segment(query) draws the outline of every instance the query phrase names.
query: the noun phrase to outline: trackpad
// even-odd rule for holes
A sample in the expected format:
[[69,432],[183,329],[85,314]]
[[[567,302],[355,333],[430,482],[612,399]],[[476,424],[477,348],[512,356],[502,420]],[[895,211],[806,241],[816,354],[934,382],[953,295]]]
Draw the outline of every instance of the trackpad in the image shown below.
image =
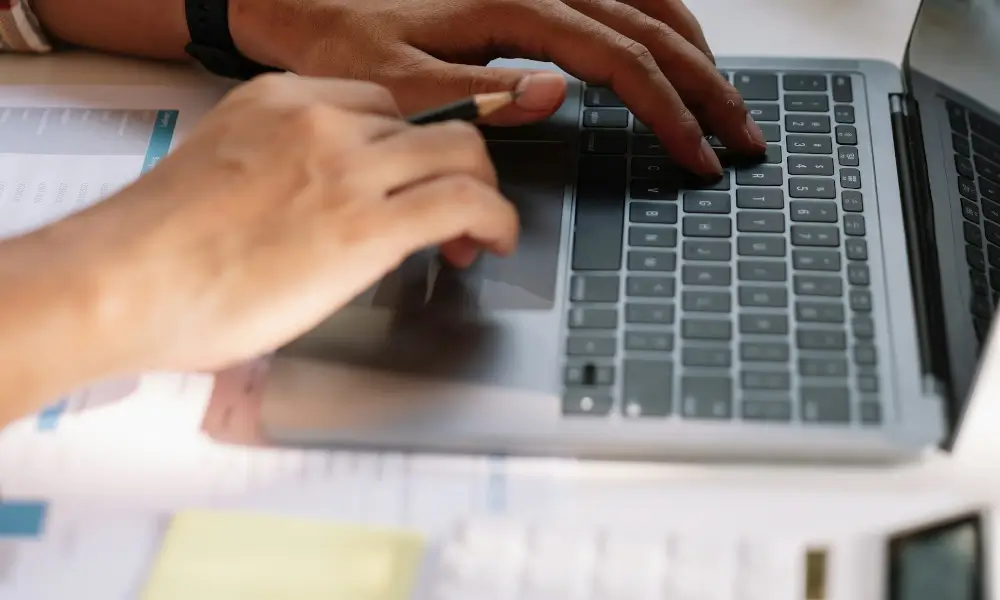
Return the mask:
[[565,142],[490,142],[490,150],[500,178],[502,193],[516,205],[522,228],[516,253],[503,259],[484,253],[471,268],[459,270],[444,264],[433,249],[411,256],[395,271],[326,322],[279,352],[390,370],[453,379],[512,383],[519,386],[549,388],[550,365],[558,362],[560,311],[555,309],[560,270],[560,251],[570,152]]

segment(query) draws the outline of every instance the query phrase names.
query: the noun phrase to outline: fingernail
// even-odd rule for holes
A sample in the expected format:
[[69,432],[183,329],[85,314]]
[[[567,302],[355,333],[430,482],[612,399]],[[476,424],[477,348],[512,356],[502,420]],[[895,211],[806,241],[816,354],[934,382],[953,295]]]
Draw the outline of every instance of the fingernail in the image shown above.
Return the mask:
[[702,138],[701,145],[701,154],[703,169],[708,174],[721,175],[723,171],[721,164],[716,153],[706,139]]
[[747,115],[745,128],[748,138],[754,143],[760,146],[766,147],[766,141],[760,128],[752,118],[750,115]]
[[564,101],[566,86],[566,80],[562,75],[555,73],[533,73],[522,78],[518,83],[516,90],[519,94],[516,100],[516,105],[523,110],[534,112],[555,110]]

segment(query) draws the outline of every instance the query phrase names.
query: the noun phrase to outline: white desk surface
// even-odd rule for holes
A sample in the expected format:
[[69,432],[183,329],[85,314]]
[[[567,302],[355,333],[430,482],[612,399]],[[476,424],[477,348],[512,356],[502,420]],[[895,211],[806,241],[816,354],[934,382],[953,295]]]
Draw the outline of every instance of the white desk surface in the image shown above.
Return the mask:
[[[689,4],[701,21],[717,55],[775,55],[878,58],[899,64],[919,1],[915,0],[689,0]],[[977,495],[991,490],[989,465],[1000,459],[1000,442],[994,442],[989,429],[1000,420],[1000,338],[987,353],[985,362],[998,367],[987,367],[976,394],[970,422],[952,461],[933,456],[920,465],[889,470],[724,468],[684,466],[577,466],[571,470],[585,480],[613,478],[624,484],[625,480],[715,487],[723,484],[763,490],[771,487],[832,494],[852,506],[841,491],[887,491],[938,494],[942,489],[956,490],[951,481],[973,481],[983,477],[975,487]],[[36,58],[0,57],[0,80],[9,83],[193,83],[211,85],[212,80],[187,68],[81,55],[63,55]],[[97,443],[107,444],[106,456],[140,452],[148,480],[147,493],[169,492],[159,479],[157,457],[177,456],[168,437],[105,430]],[[145,391],[163,412],[158,418],[162,423],[198,421],[190,406],[169,403],[170,386],[149,385]],[[777,514],[792,519],[799,508],[802,519],[815,520],[815,510],[810,517],[806,496],[785,499],[761,497],[761,513]],[[80,492],[90,497],[99,492],[88,487],[86,479],[74,478]],[[848,510],[857,516],[865,511],[854,506]],[[173,462],[162,470],[175,472],[177,465]],[[1000,500],[1000,477],[996,477],[997,496]],[[873,516],[865,514],[864,523],[871,524]],[[890,507],[888,514],[900,512]]]

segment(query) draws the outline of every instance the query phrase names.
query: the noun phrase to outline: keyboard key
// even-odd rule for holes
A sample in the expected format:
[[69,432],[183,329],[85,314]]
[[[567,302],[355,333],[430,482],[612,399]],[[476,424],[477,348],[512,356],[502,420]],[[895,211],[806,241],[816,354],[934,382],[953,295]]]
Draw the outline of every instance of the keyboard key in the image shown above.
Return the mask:
[[968,115],[969,127],[972,132],[987,139],[1000,141],[1000,125],[988,120],[975,112],[970,111]]
[[672,351],[674,347],[674,337],[672,333],[651,332],[643,331],[626,331],[625,336],[625,346],[626,350],[635,351],[656,351],[663,352]]
[[827,95],[817,94],[786,94],[784,98],[784,106],[786,111],[793,112],[804,112],[823,113],[829,111],[829,101]]
[[684,311],[727,313],[731,310],[731,294],[727,292],[684,291],[682,304]]
[[628,243],[633,246],[646,247],[671,248],[676,247],[677,243],[677,230],[674,228],[656,227],[629,227]]
[[781,164],[783,157],[783,151],[781,146],[777,144],[767,144],[764,160],[763,162],[767,164]]
[[786,74],[783,79],[784,87],[784,91],[799,92],[823,92],[827,91],[827,78],[825,75],[801,74]]
[[996,268],[1000,268],[1000,248],[991,244],[987,245],[987,253],[988,261],[991,267]]
[[784,182],[784,175],[781,167],[772,165],[759,165],[754,167],[739,169],[736,172],[736,177],[737,185],[758,186],[781,186]]
[[851,285],[860,286],[866,286],[870,285],[870,272],[867,265],[855,263],[856,264],[849,264],[847,270],[848,280]]
[[781,129],[779,124],[773,123],[758,123],[759,128],[760,128],[766,142],[779,142],[781,138]]
[[627,110],[615,109],[589,109],[584,111],[583,118],[584,127],[611,128],[622,128],[627,127],[629,114]]
[[987,180],[980,176],[977,180],[977,184],[979,189],[979,193],[984,197],[990,200],[1000,202],[1000,184],[995,183]]
[[631,173],[634,177],[655,178],[659,178],[676,189],[679,185],[682,176],[678,174],[674,165],[667,158],[645,157],[635,157],[631,159]]
[[848,374],[848,367],[847,360],[842,358],[801,358],[799,361],[799,373],[804,377],[837,377],[846,378]]
[[852,330],[856,338],[861,339],[870,339],[874,338],[875,332],[875,328],[873,319],[866,315],[859,315],[852,319]]
[[779,97],[777,75],[768,73],[742,72],[738,72],[734,76],[733,83],[744,99],[746,101],[777,101]]
[[790,374],[786,371],[742,371],[740,379],[742,389],[747,390],[789,390],[791,387],[791,379]]
[[838,324],[844,323],[845,319],[845,311],[843,305],[839,303],[825,302],[797,302],[795,307],[797,320],[801,322],[827,323]]
[[965,109],[950,101],[946,101],[946,107],[949,117],[949,121],[953,130],[957,133],[966,134],[968,133],[968,129]]
[[573,269],[578,271],[597,270],[616,270],[621,267],[626,177],[626,163],[623,156],[581,156],[580,163],[581,175],[578,183],[572,263]]
[[612,329],[617,327],[618,321],[618,310],[610,308],[574,308],[570,310],[569,321],[569,327],[576,329]]
[[682,321],[682,338],[690,340],[714,340],[729,341],[732,337],[732,325],[729,320],[684,318]]
[[859,406],[860,419],[863,424],[870,425],[876,425],[881,423],[881,405],[876,401],[862,401]]
[[779,120],[780,114],[779,106],[775,104],[748,103],[746,105],[749,114],[755,121],[762,122],[775,122]]
[[843,293],[843,283],[841,277],[821,276],[794,275],[794,285],[795,293],[800,295],[811,296],[840,297]]
[[613,405],[613,400],[609,391],[602,389],[574,389],[565,391],[562,400],[562,414],[570,416],[605,416],[609,414]]
[[786,146],[791,153],[810,154],[832,154],[833,150],[832,140],[828,137],[815,135],[788,135],[786,138]]
[[878,392],[878,379],[874,376],[858,376],[858,390],[864,393],[873,393]]
[[756,256],[779,257],[785,256],[786,251],[785,238],[777,236],[762,236],[740,235],[737,240],[737,245],[738,253],[742,256]]
[[870,345],[862,345],[860,344],[854,347],[854,360],[857,365],[875,365],[877,362],[877,353],[875,347]]
[[784,194],[781,189],[767,188],[755,188],[743,187],[737,189],[737,198],[736,203],[738,208],[765,209],[780,209],[784,207]]
[[985,236],[987,241],[996,245],[1000,245],[1000,225],[989,222],[985,222],[983,225]]
[[582,302],[617,302],[619,297],[620,278],[616,276],[599,276],[591,275],[585,276],[575,275],[571,278],[570,291],[571,301]]
[[728,214],[731,209],[731,199],[729,193],[719,192],[700,192],[685,192],[683,201],[684,207],[684,211],[688,213],[699,213]]
[[792,155],[787,158],[787,167],[790,175],[832,176],[834,173],[834,165],[832,157],[801,155]]
[[968,158],[971,154],[971,149],[967,137],[963,135],[953,134],[952,139],[954,149],[956,153]]
[[787,133],[829,133],[831,130],[830,118],[825,115],[786,115],[785,120],[785,128]]
[[796,332],[796,340],[798,348],[802,350],[846,350],[847,346],[846,339],[846,333],[842,331],[816,330],[798,329]]
[[973,150],[979,155],[986,159],[991,161],[996,164],[1000,164],[1000,138],[994,138],[992,142],[978,136],[973,135],[971,139],[971,145]]
[[784,215],[780,212],[748,211],[741,211],[737,213],[737,230],[741,232],[754,233],[782,233],[785,229]]
[[978,247],[982,247],[983,241],[982,233],[978,226],[968,222],[963,222],[963,229],[964,237],[967,243],[974,245]]
[[979,224],[981,216],[978,205],[968,200],[962,199],[961,203],[962,213],[966,220]]
[[836,226],[822,225],[792,225],[791,231],[792,244],[796,246],[839,247],[839,230]]
[[682,354],[682,364],[686,367],[692,367],[727,368],[731,366],[732,358],[730,349],[726,348],[702,348],[688,347],[683,349]]
[[579,366],[575,365],[566,367],[564,373],[564,382],[568,385],[601,385],[608,386],[614,384],[615,374],[614,367],[609,365],[596,365]]
[[688,240],[684,242],[683,251],[685,260],[718,261],[730,261],[732,249],[729,241],[696,241]]
[[584,92],[584,106],[589,107],[616,108],[622,108],[624,105],[614,92],[606,88],[588,86]]
[[794,222],[836,223],[838,218],[837,206],[835,202],[819,201],[793,201],[789,204],[791,219]]
[[981,176],[994,182],[1000,182],[1000,166],[987,160],[980,156],[976,156],[974,160],[976,169]]
[[991,319],[993,312],[992,306],[990,304],[988,297],[980,294],[974,294],[971,303],[971,311],[974,316],[984,319]]
[[870,312],[872,308],[872,298],[871,293],[867,290],[862,290],[851,290],[850,294],[849,294],[851,309],[857,312]]
[[629,359],[624,361],[623,376],[624,382],[623,408],[626,415],[631,416],[661,417],[669,415],[672,411],[673,365],[669,361]]
[[671,304],[652,304],[630,303],[626,305],[625,316],[626,323],[633,324],[651,324],[664,325],[673,323],[675,316],[674,306]]
[[791,401],[787,399],[763,399],[745,398],[742,403],[741,408],[741,414],[742,418],[748,421],[758,421],[787,422],[791,420],[792,408]]
[[740,333],[747,334],[752,334],[783,335],[788,333],[788,319],[786,315],[773,315],[743,314],[739,316],[739,327]]
[[833,76],[833,95],[835,102],[843,102],[848,103],[853,102],[853,90],[851,76],[838,74]]
[[800,391],[802,421],[816,423],[850,423],[850,395],[847,387],[832,387],[828,388],[810,387],[802,387]]
[[673,224],[677,223],[677,216],[678,210],[676,204],[672,203],[632,202],[629,207],[629,218],[631,222],[638,223]]
[[854,108],[849,105],[834,105],[834,118],[837,123],[848,124],[853,124],[855,121],[855,115]]
[[682,271],[682,280],[685,285],[718,286],[729,286],[731,283],[731,269],[729,266],[689,265],[684,265]]
[[788,344],[784,342],[743,342],[740,346],[740,357],[743,362],[788,362],[790,355],[790,348]]
[[977,199],[977,191],[974,182],[961,177],[958,177],[958,187],[960,194],[964,197],[974,201]]
[[849,239],[845,241],[846,255],[849,260],[863,261],[868,259],[867,244],[865,240],[861,239]]
[[651,251],[643,250],[632,250],[628,252],[627,263],[628,269],[634,271],[650,271],[671,272],[676,269],[677,260],[676,253],[672,252]]
[[843,216],[843,226],[845,235],[852,236],[864,236],[866,233],[866,228],[865,219],[862,215],[852,214],[848,214]]
[[653,132],[649,127],[642,123],[637,119],[633,119],[633,132],[639,134],[650,134]]
[[857,137],[857,131],[855,127],[850,125],[838,125],[835,129],[836,140],[839,145],[857,145],[858,142]]
[[613,130],[585,130],[581,137],[581,151],[585,153],[598,154],[625,154],[627,150],[628,138],[628,133],[625,131]]
[[683,217],[683,234],[687,237],[711,237],[716,238],[723,237],[727,238],[731,236],[731,220],[727,217]]
[[693,377],[689,376],[681,378],[681,410],[684,417],[695,419],[730,419],[732,415],[732,380],[728,377]]
[[848,190],[855,190],[861,188],[861,175],[859,169],[849,168],[845,168],[840,170],[839,176],[841,187]]
[[859,165],[859,156],[856,148],[848,146],[838,146],[838,161],[841,166],[846,166],[851,167]]
[[787,295],[787,290],[783,287],[740,286],[739,291],[739,305],[745,307],[769,307],[782,308],[787,307],[788,302]]
[[659,200],[664,201],[677,199],[677,190],[668,181],[660,179],[647,179],[639,178],[637,179],[632,179],[629,188],[630,195],[633,199],[654,200]]
[[594,337],[570,336],[567,341],[567,354],[574,356],[610,357],[615,355],[617,338],[611,337]]
[[784,262],[770,261],[755,261],[741,260],[738,264],[738,279],[742,281],[758,281],[781,282],[787,279],[786,265]]
[[856,191],[846,190],[841,193],[841,201],[842,207],[845,212],[863,212],[864,208],[863,197],[862,193]]
[[961,176],[971,179],[975,177],[975,173],[972,162],[968,159],[956,154],[955,159],[956,168]]
[[632,154],[638,156],[665,156],[666,152],[658,138],[652,135],[637,135],[632,138]]
[[836,198],[836,185],[834,179],[820,178],[791,177],[788,182],[789,190],[789,195],[794,198],[802,198],[831,199]]
[[793,251],[793,267],[798,270],[825,271],[834,271],[839,272],[841,267],[840,252],[823,250],[800,250],[798,249]]
[[[654,298],[664,298],[673,297],[675,293],[675,281],[673,277],[657,277],[629,276],[626,280],[626,296],[631,297]],[[617,286],[615,290],[617,300]]]

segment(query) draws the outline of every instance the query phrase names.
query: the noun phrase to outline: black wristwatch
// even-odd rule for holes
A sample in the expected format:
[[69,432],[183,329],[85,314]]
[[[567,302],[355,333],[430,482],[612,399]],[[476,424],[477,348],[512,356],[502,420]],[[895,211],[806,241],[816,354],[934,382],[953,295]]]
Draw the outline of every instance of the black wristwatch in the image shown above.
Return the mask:
[[230,33],[228,15],[228,0],[185,0],[186,19],[191,41],[184,50],[209,71],[217,75],[234,79],[247,80],[264,73],[280,70],[259,64],[249,59],[238,51]]

